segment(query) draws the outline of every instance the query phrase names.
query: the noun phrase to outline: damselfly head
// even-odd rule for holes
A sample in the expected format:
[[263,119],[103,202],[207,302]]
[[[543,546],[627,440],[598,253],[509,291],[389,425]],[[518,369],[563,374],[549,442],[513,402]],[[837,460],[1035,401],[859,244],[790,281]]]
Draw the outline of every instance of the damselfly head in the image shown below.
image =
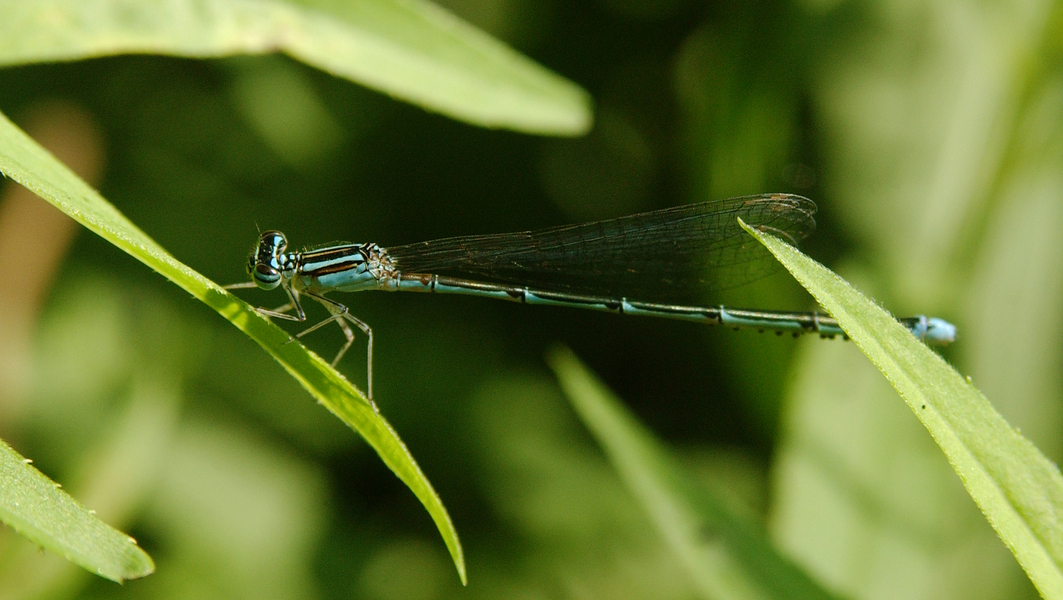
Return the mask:
[[258,248],[249,256],[247,267],[253,281],[258,288],[265,290],[271,290],[276,288],[280,285],[285,265],[288,261],[284,254],[287,246],[287,240],[283,233],[276,231],[267,231],[261,234]]

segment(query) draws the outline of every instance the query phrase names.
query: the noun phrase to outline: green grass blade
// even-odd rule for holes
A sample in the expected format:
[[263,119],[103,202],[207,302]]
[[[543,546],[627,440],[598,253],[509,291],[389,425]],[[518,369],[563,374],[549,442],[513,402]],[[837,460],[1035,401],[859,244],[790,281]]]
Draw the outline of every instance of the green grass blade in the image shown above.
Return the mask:
[[549,353],[549,361],[573,407],[598,441],[627,486],[640,502],[699,590],[707,597],[723,599],[785,598],[826,599],[836,597],[820,587],[792,562],[776,552],[762,528],[729,510],[725,503],[694,483],[660,442],[631,415],[603,384],[592,375],[568,349],[559,349]]
[[422,0],[304,0],[300,2],[280,0],[173,0],[159,3],[140,0],[0,0],[0,66],[71,60],[132,53],[203,57],[282,52],[334,75],[347,78],[400,99],[473,124],[542,134],[577,135],[588,131],[591,121],[590,100],[582,89],[438,7]]
[[877,366],[928,430],[987,519],[1045,598],[1063,598],[1063,477],[1057,467],[1004,419],[976,388],[884,311],[832,272],[776,238],[742,225],[759,239],[837,321],[863,353]]
[[261,345],[324,406],[360,434],[374,449],[387,465],[415,494],[431,515],[449,549],[463,583],[466,577],[463,553],[456,531],[439,497],[393,428],[344,377],[299,343],[289,343],[289,335],[256,312],[249,306],[173,257],[123,216],[119,211],[0,113],[0,172],[21,184],[94,232],[158,272],[218,312]]
[[60,555],[91,572],[117,582],[146,576],[154,572],[154,565],[148,554],[138,547],[134,539],[106,524],[91,511],[81,506],[68,494],[4,442],[0,441],[0,520],[31,541]]

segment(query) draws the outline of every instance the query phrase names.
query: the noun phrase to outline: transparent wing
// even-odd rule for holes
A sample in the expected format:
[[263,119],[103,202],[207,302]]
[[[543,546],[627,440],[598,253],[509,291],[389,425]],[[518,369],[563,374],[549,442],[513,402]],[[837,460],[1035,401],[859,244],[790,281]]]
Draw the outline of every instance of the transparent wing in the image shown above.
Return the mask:
[[664,301],[685,298],[700,290],[718,290],[740,286],[775,272],[780,267],[770,254],[738,225],[738,219],[796,244],[814,231],[816,205],[808,198],[786,194],[763,194],[688,205],[585,224],[556,227],[532,232],[455,237],[388,248],[388,252],[401,273],[430,273],[487,282],[514,284],[558,292]]

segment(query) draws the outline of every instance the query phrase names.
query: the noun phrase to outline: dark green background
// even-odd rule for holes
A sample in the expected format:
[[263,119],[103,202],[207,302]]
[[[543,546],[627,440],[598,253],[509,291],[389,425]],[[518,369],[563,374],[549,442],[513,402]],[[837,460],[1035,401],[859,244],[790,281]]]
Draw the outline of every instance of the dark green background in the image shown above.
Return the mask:
[[[742,194],[793,191],[818,203],[818,230],[802,250],[843,273],[895,313],[934,312],[959,324],[961,349],[944,352],[979,381],[978,365],[1000,364],[979,329],[978,300],[981,290],[1003,289],[980,265],[994,252],[992,224],[1008,214],[1009,184],[1024,173],[1058,167],[1058,154],[1024,154],[1023,122],[1057,140],[1058,50],[1045,51],[1043,72],[1015,74],[1016,120],[995,114],[976,131],[1013,123],[1004,148],[970,169],[992,182],[966,194],[961,239],[943,255],[923,256],[909,237],[925,214],[940,214],[911,190],[935,196],[949,146],[935,131],[963,105],[942,82],[969,67],[948,28],[950,8],[885,5],[659,1],[453,3],[453,10],[589,92],[596,102],[595,129],[582,139],[552,139],[473,127],[399,102],[277,55],[204,61],[138,56],[0,70],[0,108],[17,122],[42,101],[59,99],[80,106],[97,121],[107,151],[101,193],[180,260],[221,284],[245,280],[244,263],[260,229],[282,229],[296,247],[338,240],[400,244],[447,236],[539,228]],[[119,587],[79,574],[53,597],[329,597],[413,598],[460,597],[639,598],[692,597],[658,538],[560,396],[542,356],[553,343],[569,345],[657,435],[678,447],[692,468],[758,514],[771,515],[770,481],[779,463],[787,419],[801,421],[791,404],[812,352],[857,353],[853,345],[720,330],[682,323],[452,297],[378,293],[336,297],[375,329],[375,399],[440,493],[466,548],[470,585],[462,590],[433,524],[414,497],[361,441],[318,406],[266,354],[206,308],[103,240],[82,231],[56,279],[42,317],[30,403],[41,406],[2,434],[57,481],[76,477],[154,372],[175,393],[166,430],[182,450],[167,450],[122,524],[156,560],[157,575]],[[1047,388],[1026,391],[1043,403],[1005,416],[1046,424],[1033,438],[1051,455],[1059,451],[1059,338],[1052,332],[1040,347]],[[787,276],[781,275],[704,301],[804,311],[815,305]],[[1011,557],[990,542],[994,583],[982,591],[1029,590]],[[330,358],[343,338],[330,327],[303,340],[315,352]],[[1035,246],[1030,271],[1058,278],[1059,256]],[[339,367],[358,385],[365,380],[361,339]],[[967,590],[960,567],[926,589]],[[245,290],[240,296],[257,305],[279,306],[282,296]],[[845,592],[869,589],[836,574],[824,576]],[[197,510],[192,499],[203,497],[230,508]],[[221,485],[196,468],[216,461]],[[1044,327],[1059,333],[1059,300]],[[844,85],[867,105],[839,102]],[[946,270],[905,270],[911,263],[945,265]],[[1020,44],[1019,34],[986,44]],[[63,395],[55,378],[74,380]],[[964,520],[984,537],[985,523]]]

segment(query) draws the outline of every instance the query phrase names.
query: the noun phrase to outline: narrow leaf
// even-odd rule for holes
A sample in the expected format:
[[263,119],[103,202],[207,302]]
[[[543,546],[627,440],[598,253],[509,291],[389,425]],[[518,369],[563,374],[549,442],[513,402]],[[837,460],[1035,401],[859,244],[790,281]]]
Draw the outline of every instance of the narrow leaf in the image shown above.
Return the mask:
[[86,227],[161,274],[218,312],[261,345],[324,406],[360,434],[374,449],[387,465],[415,494],[431,515],[449,549],[463,583],[466,577],[463,553],[456,531],[440,499],[398,435],[367,399],[327,363],[298,343],[289,343],[289,335],[241,301],[173,257],[123,216],[118,210],[0,113],[0,171],[51,203]]
[[744,225],[745,229],[765,245],[826,310],[832,314],[856,345],[886,377],[934,438],[979,508],[1045,598],[1063,598],[1063,479],[1057,466],[1003,419],[989,401],[967,380],[872,301],[867,299],[834,273],[778,239]]

